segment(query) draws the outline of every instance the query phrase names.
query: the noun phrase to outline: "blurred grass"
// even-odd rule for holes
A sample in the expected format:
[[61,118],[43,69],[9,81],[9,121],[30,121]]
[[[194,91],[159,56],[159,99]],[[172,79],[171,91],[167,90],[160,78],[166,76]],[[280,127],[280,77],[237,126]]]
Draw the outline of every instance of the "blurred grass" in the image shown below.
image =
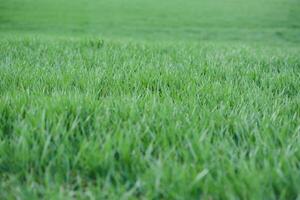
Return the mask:
[[300,197],[300,145],[300,93],[299,0],[269,0],[257,1],[233,0],[169,1],[107,0],[101,1],[91,0],[62,1],[37,0],[0,0],[0,199],[296,199]]
[[147,0],[143,1],[137,0],[101,0],[103,1],[89,0],[64,1],[56,0],[52,1],[42,0],[38,1],[26,0],[14,0],[6,1],[2,0],[0,10],[0,27],[3,32],[22,33],[27,32],[31,33],[79,35],[88,35],[113,38],[126,38],[160,40],[198,40],[227,41],[229,40],[275,42],[281,41],[294,43],[299,41],[300,29],[300,20],[299,15],[300,9],[299,2],[295,0],[273,0],[255,1],[233,0],[215,1],[203,0],[199,1],[193,0],[186,1],[180,0],[169,1]]

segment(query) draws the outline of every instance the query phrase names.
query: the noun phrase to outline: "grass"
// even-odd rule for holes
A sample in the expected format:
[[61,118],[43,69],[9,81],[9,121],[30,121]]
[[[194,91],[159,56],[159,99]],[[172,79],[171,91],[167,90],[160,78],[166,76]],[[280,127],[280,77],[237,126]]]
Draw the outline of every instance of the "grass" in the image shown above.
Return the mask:
[[0,131],[0,199],[7,199],[295,199],[300,198],[300,148],[300,80],[299,15],[296,10],[300,8],[298,1],[256,1],[250,2],[227,0],[222,2],[200,1],[122,1],[118,0],[97,2],[93,1],[86,2],[78,0],[73,4],[69,1],[26,1],[1,1],[0,14]]
[[0,30],[2,29],[4,33],[25,35],[25,33],[38,34],[54,34],[59,36],[68,34],[72,36],[76,35],[80,37],[84,35],[94,36],[102,38],[122,39],[129,38],[136,40],[158,40],[163,41],[194,40],[231,41],[261,41],[270,43],[281,42],[299,43],[300,27],[300,5],[298,0],[266,0],[262,1],[256,0],[252,1],[238,0],[225,0],[216,2],[209,0],[172,0],[167,0],[163,1],[155,0],[89,0],[62,1],[60,0],[41,0],[37,1],[29,0],[2,0],[1,4],[0,23]]

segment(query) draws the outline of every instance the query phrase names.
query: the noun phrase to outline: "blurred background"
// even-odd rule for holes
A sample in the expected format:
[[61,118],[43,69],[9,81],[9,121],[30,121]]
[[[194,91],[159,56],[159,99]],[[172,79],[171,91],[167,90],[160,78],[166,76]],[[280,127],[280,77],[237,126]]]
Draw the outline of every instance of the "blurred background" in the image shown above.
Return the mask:
[[63,0],[0,0],[0,30],[1,34],[44,34],[67,35],[88,35],[99,36],[109,38],[122,38],[150,40],[185,40],[242,41],[256,41],[285,42],[296,43],[300,42],[300,4],[298,0],[254,0],[250,1],[244,0]]

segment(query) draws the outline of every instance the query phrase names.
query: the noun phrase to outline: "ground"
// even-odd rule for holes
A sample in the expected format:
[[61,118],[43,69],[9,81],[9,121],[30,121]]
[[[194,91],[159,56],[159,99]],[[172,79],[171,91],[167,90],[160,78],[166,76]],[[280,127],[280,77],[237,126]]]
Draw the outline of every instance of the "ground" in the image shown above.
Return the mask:
[[2,1],[0,8],[0,199],[7,199],[295,199],[300,198],[300,45],[300,2],[293,0],[270,0],[260,1],[226,0],[222,1],[170,0],[163,1],[153,0],[102,0],[50,1],[16,0]]

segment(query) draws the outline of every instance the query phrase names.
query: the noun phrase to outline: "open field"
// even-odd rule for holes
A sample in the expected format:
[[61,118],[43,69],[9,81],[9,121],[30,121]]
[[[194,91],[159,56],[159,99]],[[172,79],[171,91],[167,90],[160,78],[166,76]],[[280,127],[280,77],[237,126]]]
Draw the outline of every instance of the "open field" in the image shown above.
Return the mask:
[[0,26],[1,32],[12,34],[13,33],[23,35],[27,33],[34,34],[49,34],[78,36],[81,37],[85,35],[108,38],[130,38],[134,40],[177,40],[194,40],[231,41],[261,41],[270,43],[279,42],[289,42],[291,43],[300,42],[300,4],[298,0],[255,0],[251,1],[241,0],[167,0],[163,1],[157,0],[67,0],[64,1],[60,0],[1,0],[0,9]]
[[0,199],[296,199],[300,197],[300,2],[296,0],[255,0],[250,2],[242,0],[207,1],[159,0],[64,1],[0,0]]

